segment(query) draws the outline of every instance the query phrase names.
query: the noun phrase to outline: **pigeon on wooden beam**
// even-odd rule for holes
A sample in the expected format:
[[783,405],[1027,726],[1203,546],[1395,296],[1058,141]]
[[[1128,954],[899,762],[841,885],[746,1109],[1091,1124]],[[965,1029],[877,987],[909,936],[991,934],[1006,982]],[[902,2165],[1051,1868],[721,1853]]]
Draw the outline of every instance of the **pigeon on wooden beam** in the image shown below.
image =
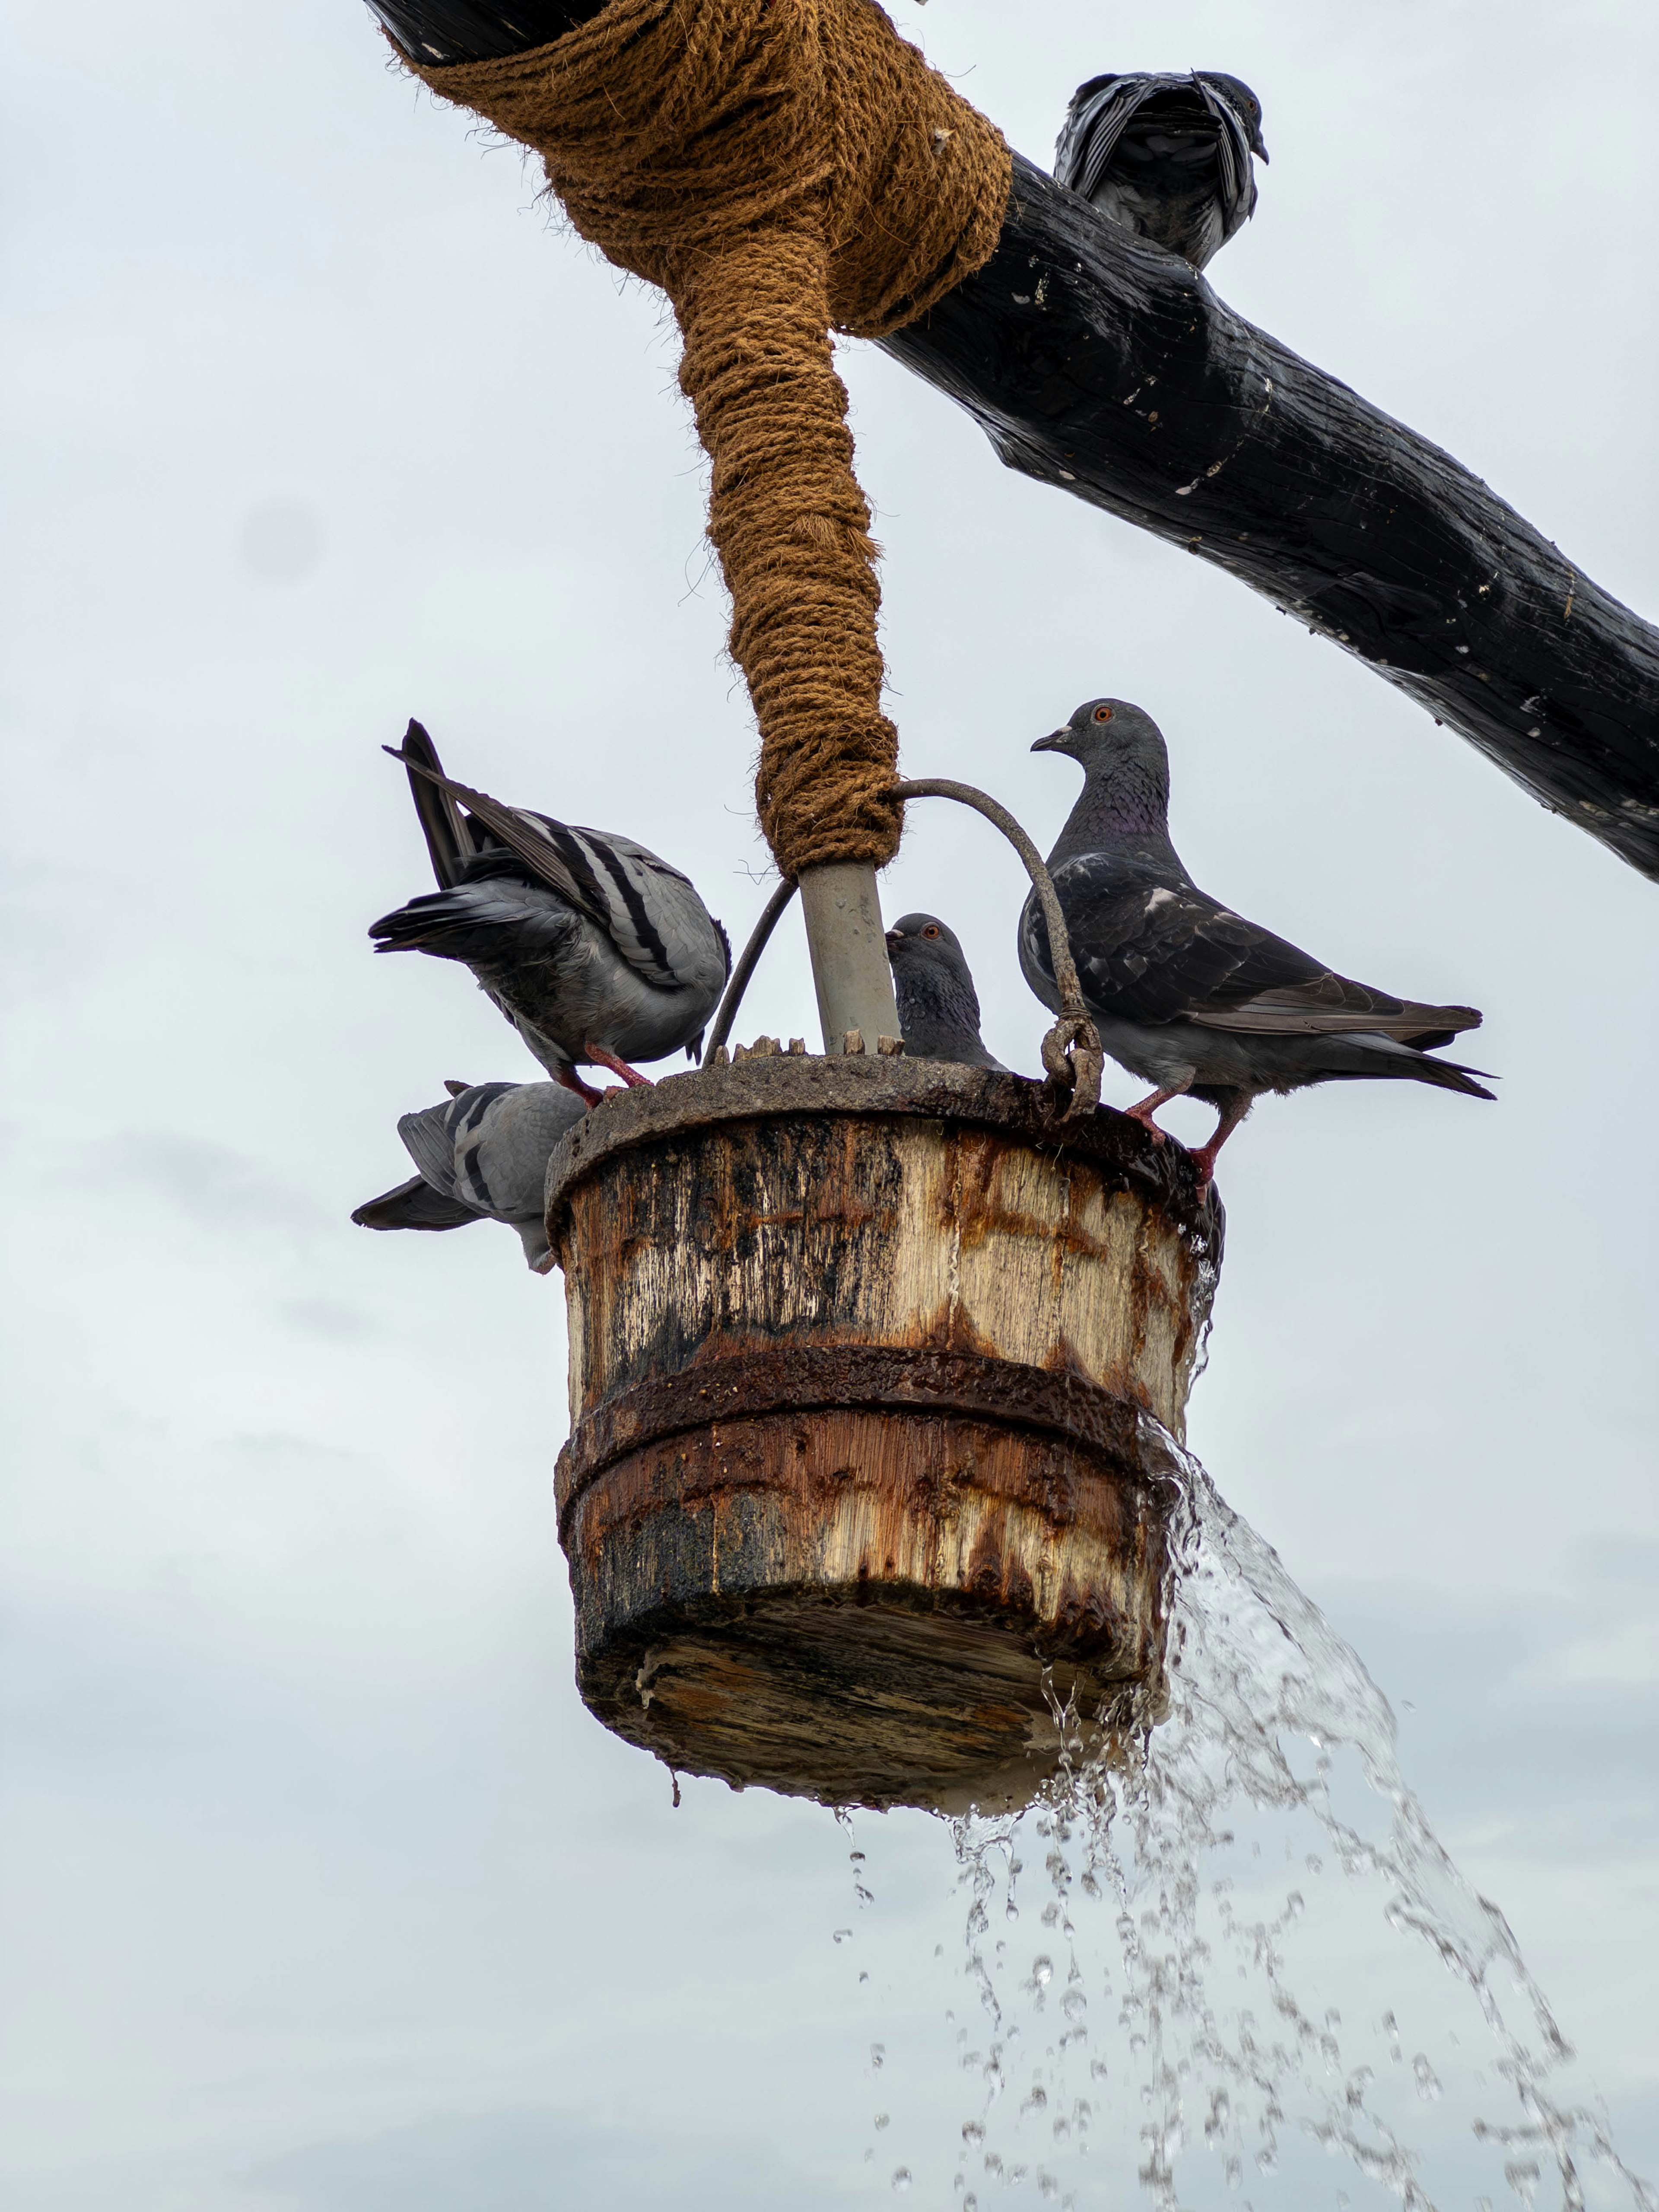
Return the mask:
[[683,1047],[692,1058],[731,970],[730,943],[687,878],[629,837],[568,825],[551,817],[504,805],[445,776],[427,731],[411,720],[402,749],[384,748],[405,765],[440,891],[418,896],[370,927],[378,952],[414,950],[466,964],[550,1075],[592,1105],[602,1095],[576,1076],[577,1063],[607,1068],[632,1087],[646,1084],[631,1062],[659,1059]]
[[[1472,1069],[1429,1054],[1482,1019],[1473,1007],[1414,1003],[1357,983],[1219,904],[1194,884],[1168,836],[1169,768],[1165,742],[1154,720],[1136,705],[1107,697],[1080,705],[1066,725],[1031,748],[1068,754],[1085,769],[1085,787],[1048,860],[1084,992],[1105,1052],[1157,1089],[1128,1111],[1159,1137],[1153,1113],[1170,1099],[1187,1094],[1218,1107],[1218,1129],[1194,1157],[1206,1185],[1220,1147],[1259,1096],[1341,1079],[1409,1079],[1491,1100]],[[1043,1004],[1059,1010],[1046,927],[1035,895],[1028,899],[1018,930],[1020,967]]]
[[421,1173],[412,1180],[356,1209],[352,1222],[375,1230],[446,1231],[485,1218],[501,1221],[519,1232],[529,1267],[541,1273],[554,1265],[544,1229],[544,1191],[549,1158],[562,1137],[586,1115],[586,1108],[568,1089],[553,1083],[525,1085],[500,1082],[471,1087],[452,1082],[450,1102],[400,1117],[398,1132]]
[[1258,197],[1251,156],[1269,160],[1261,133],[1261,107],[1254,93],[1238,79],[1220,72],[1180,75],[1107,75],[1090,80],[1074,94],[1057,143],[1054,180],[1085,198],[1118,225],[1182,257],[1200,271],[1253,215]]
[[980,1034],[981,1010],[970,969],[956,934],[934,915],[914,912],[902,917],[886,932],[885,940],[895,981],[895,993],[905,1053],[911,1059],[944,1061],[1009,1073],[985,1046]]

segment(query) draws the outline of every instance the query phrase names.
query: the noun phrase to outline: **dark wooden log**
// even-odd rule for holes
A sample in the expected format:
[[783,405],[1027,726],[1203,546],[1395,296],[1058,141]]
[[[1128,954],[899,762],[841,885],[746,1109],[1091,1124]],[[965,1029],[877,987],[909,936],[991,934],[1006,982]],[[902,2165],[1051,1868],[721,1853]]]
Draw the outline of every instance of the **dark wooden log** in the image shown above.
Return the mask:
[[[1650,876],[1659,876],[1659,634],[1604,592],[1461,464],[1232,313],[1182,261],[1127,234],[1018,155],[1009,215],[994,258],[921,320],[883,342],[891,356],[969,409],[1006,464],[1109,510],[1214,562],[1362,659],[1474,743],[1531,793]],[[526,50],[599,11],[593,0],[373,0],[378,13],[410,51],[444,61]]]
[[1158,1708],[1170,1463],[1218,1270],[1223,1222],[1213,1197],[1200,1201],[1188,1156],[1110,1111],[1064,1123],[1040,1084],[936,1064],[787,1054],[750,1059],[609,1097],[562,1146],[549,1170],[549,1235],[566,1274],[572,1432],[558,1462],[557,1510],[576,1603],[578,1687],[604,1724],[676,1767],[839,1803],[989,1808],[1024,1802],[1061,1756],[1051,1696],[1074,1701],[1085,1740]]
[[1659,634],[1603,591],[1458,462],[1235,314],[1186,264],[1121,229],[1018,155],[1010,211],[994,257],[920,320],[881,342],[892,356],[969,410],[1006,464],[1102,507],[1220,566],[1363,660],[1468,738],[1531,792],[1650,876],[1659,876]]

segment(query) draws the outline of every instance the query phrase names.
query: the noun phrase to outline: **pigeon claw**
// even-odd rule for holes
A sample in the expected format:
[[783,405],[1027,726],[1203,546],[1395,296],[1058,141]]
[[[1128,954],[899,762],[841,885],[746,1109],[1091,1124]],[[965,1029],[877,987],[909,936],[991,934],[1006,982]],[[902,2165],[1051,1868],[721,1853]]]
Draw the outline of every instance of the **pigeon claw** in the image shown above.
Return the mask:
[[1161,1087],[1146,1098],[1125,1110],[1127,1117],[1137,1121],[1158,1145],[1164,1143],[1168,1135],[1152,1117],[1161,1106],[1182,1095],[1188,1085],[1181,1085],[1170,1087]]
[[573,1066],[565,1065],[555,1073],[555,1079],[560,1085],[574,1092],[581,1098],[590,1109],[598,1104],[605,1094],[585,1083],[576,1073]]
[[653,1087],[651,1079],[641,1074],[617,1054],[587,1040],[583,1045],[583,1057],[591,1065],[603,1067],[618,1075],[629,1088]]

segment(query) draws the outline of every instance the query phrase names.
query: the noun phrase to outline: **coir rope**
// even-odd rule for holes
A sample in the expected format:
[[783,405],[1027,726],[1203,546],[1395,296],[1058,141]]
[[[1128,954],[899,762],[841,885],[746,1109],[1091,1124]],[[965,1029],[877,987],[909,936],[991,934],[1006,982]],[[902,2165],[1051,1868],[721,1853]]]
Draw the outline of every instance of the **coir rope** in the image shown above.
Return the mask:
[[708,527],[732,599],[732,652],[745,674],[763,738],[756,796],[762,828],[786,877],[824,862],[890,860],[902,827],[894,727],[880,708],[879,597],[868,508],[854,473],[844,388],[831,363],[830,331],[877,337],[915,319],[991,256],[1004,220],[1012,165],[1001,136],[902,40],[874,0],[612,0],[596,18],[550,45],[520,55],[435,68],[410,64],[435,94],[472,110],[537,153],[575,229],[616,264],[664,289],[684,338],[680,375],[712,465]]

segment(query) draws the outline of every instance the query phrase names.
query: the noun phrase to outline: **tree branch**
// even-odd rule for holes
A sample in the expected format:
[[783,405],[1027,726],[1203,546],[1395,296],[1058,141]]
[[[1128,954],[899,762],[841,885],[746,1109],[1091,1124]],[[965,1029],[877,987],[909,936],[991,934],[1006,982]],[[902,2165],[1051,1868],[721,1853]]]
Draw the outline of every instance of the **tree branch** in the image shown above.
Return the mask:
[[1462,465],[1233,313],[1185,264],[1126,233],[1018,155],[1009,215],[994,259],[921,319],[880,342],[890,354],[969,410],[1006,465],[1100,506],[1217,564],[1361,659],[1480,747],[1542,803],[1565,814],[1649,876],[1659,876],[1659,634],[1597,586]]

